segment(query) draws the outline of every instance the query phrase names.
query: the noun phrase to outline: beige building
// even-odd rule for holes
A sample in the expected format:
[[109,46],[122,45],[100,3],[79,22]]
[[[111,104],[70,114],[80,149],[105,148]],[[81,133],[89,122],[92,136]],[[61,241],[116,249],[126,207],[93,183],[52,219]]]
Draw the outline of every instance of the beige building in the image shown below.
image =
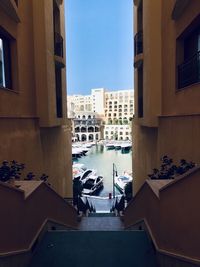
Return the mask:
[[[103,135],[101,138],[109,139],[124,140],[131,139],[131,132],[132,132],[130,124],[134,114],[134,91],[130,89],[130,90],[111,91],[111,92],[105,91],[107,90],[103,88],[91,89],[91,95],[76,95],[67,97],[68,103],[68,116],[73,119],[80,112],[93,112],[97,114],[102,120],[106,125],[104,128]],[[115,131],[113,129],[115,125]]]
[[131,128],[129,124],[121,125],[109,125],[107,123],[104,127],[104,138],[107,140],[131,140],[132,136],[132,133]]
[[[134,150],[133,160],[134,180],[133,186],[134,198],[125,211],[124,221],[126,227],[146,229],[149,233],[154,243],[158,258],[159,266],[199,266],[200,260],[200,237],[199,228],[200,218],[198,208],[200,197],[199,193],[200,179],[200,149],[200,107],[199,103],[200,93],[200,0],[134,0],[135,35],[135,56],[134,60],[135,74],[135,116],[133,128]],[[155,180],[147,179],[153,168],[160,168],[160,158],[166,154],[173,159],[174,164],[179,165],[180,159],[196,162],[197,166],[189,171],[172,179],[161,179]]]
[[128,90],[124,90],[108,92],[105,93],[105,119],[106,123],[111,124],[116,124],[119,122],[126,122],[131,121],[129,120],[133,118],[134,112],[134,91],[135,90],[132,89]]
[[95,112],[102,116],[106,123],[113,123],[124,120],[129,122],[129,119],[133,117],[134,111],[134,93],[133,89],[127,90],[113,91],[109,92],[103,88],[91,89],[91,95],[75,95],[67,97],[68,107],[68,116],[72,118],[75,112],[83,111],[90,111]]
[[200,163],[200,155],[198,150],[196,149],[199,145],[199,134],[200,127],[198,123],[200,111],[199,99],[200,95],[199,86],[200,79],[199,72],[200,57],[199,12],[200,12],[199,1],[194,0],[192,1],[163,1],[153,1],[150,6],[148,1],[135,1],[135,63],[135,121],[133,134],[136,141],[135,153],[133,165],[137,176],[135,187],[136,192],[139,189],[147,175],[154,167],[158,167],[161,156],[166,154],[172,157],[176,162],[181,158],[192,160],[197,163]]
[[49,175],[49,180],[53,188],[63,196],[68,197],[72,197],[71,170],[71,146],[70,125],[66,113],[66,84],[65,61],[65,41],[64,18],[64,2],[60,0],[48,1],[34,0],[24,1],[2,0],[0,3],[0,113],[0,135],[1,139],[0,148],[0,161],[5,160],[15,160],[26,163],[26,169],[33,172],[38,176],[44,172]]

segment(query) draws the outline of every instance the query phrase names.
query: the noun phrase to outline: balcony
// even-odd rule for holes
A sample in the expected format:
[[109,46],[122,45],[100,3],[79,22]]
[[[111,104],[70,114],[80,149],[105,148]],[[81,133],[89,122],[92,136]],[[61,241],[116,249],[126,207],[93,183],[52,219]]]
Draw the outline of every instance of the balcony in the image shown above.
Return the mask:
[[143,31],[140,31],[135,35],[134,40],[134,50],[135,56],[139,54],[143,53]]
[[200,51],[198,51],[194,56],[189,59],[185,61],[180,65],[178,67],[178,89],[180,89],[191,85],[200,82]]
[[93,119],[89,120],[75,119],[74,120],[74,126],[84,126],[82,125],[87,126],[94,126],[99,125],[100,127],[101,123],[101,120]]
[[54,52],[56,56],[63,57],[63,39],[61,35],[59,33],[55,32],[54,35]]

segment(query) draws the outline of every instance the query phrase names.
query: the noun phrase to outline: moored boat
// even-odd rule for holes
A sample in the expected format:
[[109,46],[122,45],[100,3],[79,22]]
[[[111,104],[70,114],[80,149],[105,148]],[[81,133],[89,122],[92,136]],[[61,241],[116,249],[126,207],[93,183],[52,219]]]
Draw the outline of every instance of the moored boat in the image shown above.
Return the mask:
[[124,153],[129,152],[132,146],[131,142],[123,142],[121,145],[121,152]]
[[115,177],[115,185],[118,189],[120,192],[124,193],[124,189],[127,183],[132,181],[133,177],[127,173],[126,172],[122,175],[118,176]]
[[80,180],[83,184],[84,186],[84,184],[88,179],[91,175],[96,175],[97,173],[97,171],[93,169],[88,169],[82,173],[80,177]]
[[88,194],[90,195],[96,192],[102,188],[103,186],[103,178],[102,176],[94,175],[90,175],[87,180],[83,185],[83,189],[82,193],[84,194]]
[[72,148],[72,159],[76,159],[81,157],[81,155],[82,155],[80,150],[76,148]]
[[106,143],[105,148],[106,146],[107,150],[114,149],[115,147],[114,143]]
[[117,142],[113,145],[115,146],[115,150],[117,150],[121,149],[121,142]]

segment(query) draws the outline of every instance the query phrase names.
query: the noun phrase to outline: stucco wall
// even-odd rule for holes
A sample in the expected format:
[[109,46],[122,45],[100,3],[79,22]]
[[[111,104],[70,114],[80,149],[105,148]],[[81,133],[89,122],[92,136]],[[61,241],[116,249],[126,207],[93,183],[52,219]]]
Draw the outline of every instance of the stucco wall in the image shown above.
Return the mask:
[[195,260],[200,260],[200,236],[199,227],[200,221],[199,208],[200,194],[199,196],[200,178],[200,171],[197,167],[192,173],[183,175],[182,178],[176,181],[172,181],[172,184],[159,189],[161,190],[158,198],[146,182],[136,195],[125,211],[124,221],[125,223],[125,227],[129,227],[134,224],[145,218],[152,232],[152,236],[156,242],[157,247],[160,252],[171,253],[171,257],[175,256],[180,259],[185,257],[185,261]]
[[[12,90],[0,88],[0,136],[1,140],[0,149],[0,161],[5,159],[10,161],[14,159],[20,162],[24,162],[27,166],[26,171],[31,171],[39,175],[44,172],[48,174],[52,185],[63,197],[72,197],[71,145],[71,132],[67,123],[66,111],[66,77],[65,68],[62,69],[62,76],[63,118],[57,118],[56,112],[55,63],[54,48],[53,17],[53,1],[46,0],[42,1],[38,0],[19,0],[18,11],[20,19],[19,24],[0,7],[0,25],[12,36],[11,47],[12,80],[13,84]],[[64,3],[60,5],[61,21],[61,35],[65,38],[64,29]],[[61,61],[65,62],[65,53]]]
[[0,229],[0,233],[1,237],[0,242],[0,253],[13,252],[19,250],[29,249],[29,247],[34,240],[39,231],[46,219],[51,219],[64,224],[72,228],[77,228],[76,215],[76,210],[67,203],[57,194],[53,190],[43,183],[31,194],[25,199],[23,192],[17,191],[0,184],[0,208],[1,212]]

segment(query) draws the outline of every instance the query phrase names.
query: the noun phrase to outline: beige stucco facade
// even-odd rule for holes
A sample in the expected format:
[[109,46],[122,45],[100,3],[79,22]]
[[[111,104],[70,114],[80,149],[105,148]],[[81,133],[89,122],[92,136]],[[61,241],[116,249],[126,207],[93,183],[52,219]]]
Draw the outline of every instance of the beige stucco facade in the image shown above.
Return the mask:
[[[0,34],[8,38],[10,46],[11,68],[11,74],[12,84],[11,88],[3,87],[0,88],[0,135],[1,139],[0,148],[0,161],[5,159],[10,161],[14,159],[18,161],[26,164],[26,170],[34,172],[38,177],[44,172],[49,175],[49,181],[54,189],[64,197],[72,197],[71,156],[71,126],[66,113],[66,82],[65,59],[65,41],[61,44],[62,38],[65,40],[64,23],[64,1],[34,0],[27,1],[25,0],[18,1],[18,6],[11,0],[0,2]],[[55,51],[56,42],[54,36],[59,29],[61,55]],[[55,8],[60,22],[55,22]],[[54,25],[58,23],[59,27]]]
[[[183,58],[184,41],[199,25],[200,2],[198,0],[188,1],[171,0],[162,1],[156,0],[152,1],[148,0],[142,1],[135,1],[135,35],[139,30],[143,30],[143,51],[135,54],[135,111],[136,117],[134,121],[133,132],[133,138],[135,145],[134,149],[133,166],[135,177],[134,190],[136,193],[147,177],[147,174],[151,173],[153,168],[160,166],[160,157],[166,154],[173,158],[176,164],[182,158],[196,163],[200,163],[200,153],[198,148],[200,144],[199,138],[200,126],[200,108],[199,104],[200,94],[200,84],[196,82],[186,86],[178,87],[179,78],[178,69],[181,63],[184,68],[186,62]],[[138,73],[141,66],[143,69],[143,87],[138,80]],[[143,104],[138,107],[139,103],[139,95],[142,96]],[[139,14],[139,10],[143,12],[142,21],[138,18]],[[138,112],[139,108],[143,110],[142,115]],[[183,75],[190,78],[190,73]],[[138,20],[142,25],[138,27]]]

